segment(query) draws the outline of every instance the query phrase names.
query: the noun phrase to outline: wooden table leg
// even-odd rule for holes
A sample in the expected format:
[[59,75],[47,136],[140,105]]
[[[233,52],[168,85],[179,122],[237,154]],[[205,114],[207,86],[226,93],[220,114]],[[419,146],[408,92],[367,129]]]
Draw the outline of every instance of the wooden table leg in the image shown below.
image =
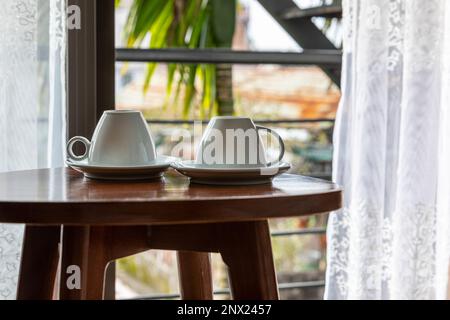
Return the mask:
[[106,269],[109,262],[112,258],[110,256],[110,250],[112,245],[110,228],[106,227],[91,227],[90,231],[89,252],[88,270],[87,279],[87,288],[86,299],[91,300],[100,300],[104,299]]
[[48,227],[26,226],[23,243],[21,262],[17,295],[17,300],[51,300],[53,297],[54,287],[58,264],[59,252],[58,247],[60,239],[60,227]]
[[213,290],[211,266],[210,257],[210,253],[179,251],[177,252],[178,264],[179,280],[182,299],[187,300],[213,300]]
[[107,266],[106,271],[105,269],[104,288],[104,294],[103,296],[104,300],[116,300],[116,261],[111,261]]
[[103,299],[104,293],[105,268],[110,260],[110,245],[111,229],[107,227],[80,227],[64,226],[62,236],[62,252],[61,267],[60,290],[60,300],[99,300]]
[[220,252],[224,261],[229,269],[229,278],[232,295],[235,300],[279,300],[276,276],[274,265],[270,235],[269,226],[267,221],[259,222],[246,222],[225,224],[221,230],[222,242]]
[[60,281],[60,300],[82,300],[86,299],[87,291],[88,260],[89,256],[89,246],[90,228],[87,226],[80,227],[70,226],[63,226],[62,230],[62,247],[61,258]]

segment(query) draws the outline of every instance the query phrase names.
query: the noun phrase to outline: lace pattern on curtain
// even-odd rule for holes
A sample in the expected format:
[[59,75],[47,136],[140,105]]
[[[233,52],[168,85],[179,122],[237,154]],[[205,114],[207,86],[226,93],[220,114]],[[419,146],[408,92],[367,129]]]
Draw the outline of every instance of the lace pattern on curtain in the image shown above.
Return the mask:
[[344,34],[343,95],[338,112],[335,134],[334,178],[345,190],[344,209],[330,216],[328,232],[328,259],[326,299],[446,299],[448,263],[448,229],[449,203],[448,196],[450,173],[449,167],[450,141],[447,137],[450,117],[443,117],[449,107],[449,100],[441,97],[450,89],[448,63],[443,57],[449,55],[450,39],[448,24],[450,17],[450,4],[443,0],[420,1],[416,0],[345,0],[344,5]]
[[[0,172],[15,170],[23,170],[51,166],[61,166],[63,157],[65,105],[65,21],[65,0],[2,0],[2,8],[0,12],[0,79]],[[15,298],[20,262],[20,252],[23,235],[23,225],[0,225],[0,300]],[[8,185],[0,185],[0,189],[7,190]]]

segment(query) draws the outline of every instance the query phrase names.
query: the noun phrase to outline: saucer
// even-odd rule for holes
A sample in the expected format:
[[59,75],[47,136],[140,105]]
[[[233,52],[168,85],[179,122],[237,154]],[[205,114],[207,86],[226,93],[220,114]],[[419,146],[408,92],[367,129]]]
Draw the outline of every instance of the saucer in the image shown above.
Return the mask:
[[279,175],[289,170],[292,166],[288,163],[284,162],[275,163],[269,167],[230,167],[206,166],[203,164],[196,164],[195,161],[189,160],[191,161],[180,161],[172,163],[171,166],[176,170],[187,177],[191,178],[191,182],[195,183],[213,185],[252,185],[270,183],[274,177]]
[[159,156],[154,162],[147,165],[131,166],[110,166],[90,165],[87,160],[77,162],[69,160],[66,161],[66,164],[73,169],[84,174],[84,176],[91,179],[106,180],[137,180],[156,179],[161,177],[164,172],[169,168],[171,163],[177,160],[177,158],[164,156]]

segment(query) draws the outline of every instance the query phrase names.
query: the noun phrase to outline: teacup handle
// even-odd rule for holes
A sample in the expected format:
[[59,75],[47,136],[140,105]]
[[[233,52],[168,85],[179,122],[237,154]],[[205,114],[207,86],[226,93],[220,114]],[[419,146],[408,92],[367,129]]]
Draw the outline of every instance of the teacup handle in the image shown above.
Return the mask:
[[[84,160],[88,157],[90,148],[91,147],[91,143],[87,138],[79,136],[77,136],[70,139],[67,145],[67,153],[69,160],[76,161],[80,161]],[[76,155],[73,151],[73,147],[76,142],[80,142],[84,144],[85,146],[86,152],[82,155]]]
[[274,162],[271,162],[267,163],[267,166],[271,167],[274,163],[279,162],[283,159],[285,152],[285,146],[284,142],[279,134],[273,130],[266,127],[260,126],[256,126],[256,128],[258,131],[262,130],[266,131],[270,134],[271,134],[276,138],[278,139],[280,148],[280,152],[278,157],[278,161]]

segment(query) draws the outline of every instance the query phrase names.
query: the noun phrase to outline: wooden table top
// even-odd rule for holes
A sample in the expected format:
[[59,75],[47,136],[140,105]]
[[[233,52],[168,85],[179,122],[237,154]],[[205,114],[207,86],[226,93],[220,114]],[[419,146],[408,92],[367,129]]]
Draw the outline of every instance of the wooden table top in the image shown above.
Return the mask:
[[341,189],[333,183],[297,175],[284,174],[276,178],[271,184],[252,186],[212,186],[189,184],[189,179],[172,171],[168,172],[162,180],[141,182],[116,182],[88,180],[79,173],[69,168],[59,168],[0,173],[0,223],[20,223],[37,225],[161,225],[195,223],[211,223],[239,221],[254,221],[272,218],[283,218],[329,212],[340,208],[342,200]]

